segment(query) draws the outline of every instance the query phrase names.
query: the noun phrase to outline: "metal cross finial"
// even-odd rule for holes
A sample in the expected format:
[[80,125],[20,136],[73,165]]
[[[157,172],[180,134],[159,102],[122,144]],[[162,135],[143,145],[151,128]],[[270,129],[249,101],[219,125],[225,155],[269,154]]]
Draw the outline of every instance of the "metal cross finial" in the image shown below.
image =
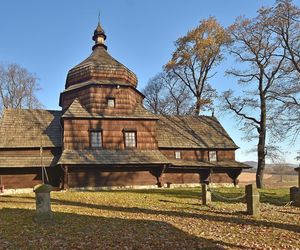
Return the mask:
[[98,25],[100,25],[100,11],[99,9],[98,16]]

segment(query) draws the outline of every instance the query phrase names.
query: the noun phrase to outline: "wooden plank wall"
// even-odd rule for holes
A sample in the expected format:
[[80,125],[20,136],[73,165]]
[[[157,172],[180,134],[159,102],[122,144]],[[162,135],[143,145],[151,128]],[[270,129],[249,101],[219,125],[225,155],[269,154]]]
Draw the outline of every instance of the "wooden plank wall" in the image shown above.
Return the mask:
[[[99,85],[100,86],[91,86],[87,88],[81,89],[63,94],[62,99],[62,106],[63,110],[69,107],[76,97],[80,102],[89,112],[107,115],[117,114],[120,115],[128,115],[132,113],[137,103],[141,103],[143,98],[138,92],[129,87],[125,87],[121,86],[119,88],[108,86],[103,87]],[[107,107],[107,98],[114,97],[115,99],[115,107],[111,108]]]
[[136,129],[137,133],[137,149],[144,150],[152,150],[157,149],[157,142],[155,138],[155,129],[156,121],[150,120],[146,121],[140,120],[68,120],[64,119],[64,149],[86,149],[90,147],[90,143],[89,130],[94,129],[102,129],[103,147],[105,149],[124,149],[124,140],[123,129]]
[[[69,187],[81,187],[122,186],[145,185],[156,185],[157,181],[156,178],[147,171],[131,172],[106,172],[95,169],[89,169],[69,168],[70,171],[68,175]],[[180,184],[198,184],[200,181],[199,174],[189,173],[164,173],[162,179],[163,183]],[[232,183],[232,180],[225,174],[213,174],[212,181],[216,183]]]
[[[34,168],[0,168],[0,175],[2,178],[2,185],[4,185],[6,189],[11,188],[15,189],[18,188],[32,188],[36,185],[42,183],[42,179],[41,168]],[[58,167],[49,167],[51,168],[47,168],[47,173],[49,178],[49,182],[52,186],[57,187],[59,187],[60,181],[62,174],[62,170]]]

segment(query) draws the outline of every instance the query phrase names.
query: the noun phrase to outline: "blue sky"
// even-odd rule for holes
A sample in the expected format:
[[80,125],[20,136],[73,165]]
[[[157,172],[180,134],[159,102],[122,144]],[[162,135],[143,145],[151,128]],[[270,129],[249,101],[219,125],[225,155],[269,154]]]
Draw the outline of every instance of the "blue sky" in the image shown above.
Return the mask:
[[[97,24],[98,11],[101,10],[101,23],[106,32],[108,49],[109,53],[137,74],[139,81],[138,89],[142,90],[148,80],[161,70],[162,66],[170,59],[171,54],[174,49],[173,42],[198,24],[200,20],[214,15],[222,25],[227,26],[233,23],[236,17],[243,15],[253,17],[259,7],[273,5],[274,1],[264,0],[212,0],[208,1],[192,0],[147,0],[113,0],[107,1],[85,0],[54,0],[50,1],[34,0],[21,1],[11,0],[1,0],[0,5],[0,63],[17,63],[37,74],[42,90],[37,94],[47,109],[59,109],[58,102],[59,94],[64,88],[67,71],[91,54],[92,40],[92,34]],[[225,128],[240,148],[237,152],[237,160],[256,160],[255,154],[249,154],[248,150],[254,147],[256,142],[249,143],[242,140],[242,134],[231,117],[218,117]],[[225,60],[217,69],[217,74],[212,81],[212,85],[220,92],[229,88],[236,88],[236,80],[224,76],[224,71],[232,66],[232,60]],[[296,148],[286,142],[283,146],[287,161],[295,163]]]

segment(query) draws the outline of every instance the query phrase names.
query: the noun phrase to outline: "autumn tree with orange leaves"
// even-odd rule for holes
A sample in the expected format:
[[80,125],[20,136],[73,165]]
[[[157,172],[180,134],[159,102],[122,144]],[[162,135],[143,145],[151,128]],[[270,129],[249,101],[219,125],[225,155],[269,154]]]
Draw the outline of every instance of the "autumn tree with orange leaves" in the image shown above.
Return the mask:
[[175,43],[175,50],[170,61],[164,66],[167,73],[178,79],[177,84],[184,84],[192,94],[195,99],[194,112],[195,115],[199,115],[203,111],[212,107],[213,101],[216,96],[216,90],[210,85],[209,80],[214,76],[216,72],[213,72],[214,67],[218,65],[223,59],[222,48],[230,42],[230,37],[227,31],[219,24],[215,18],[211,17],[208,19],[202,20],[198,26],[190,31],[184,36],[179,38]]

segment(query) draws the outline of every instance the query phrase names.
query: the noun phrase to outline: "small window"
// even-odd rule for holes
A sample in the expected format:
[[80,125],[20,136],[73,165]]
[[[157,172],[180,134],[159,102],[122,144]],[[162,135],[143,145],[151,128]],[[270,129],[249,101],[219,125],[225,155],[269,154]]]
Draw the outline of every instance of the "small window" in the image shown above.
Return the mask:
[[135,148],[137,144],[136,141],[136,132],[134,131],[125,131],[124,134],[125,132],[124,138],[125,136],[125,148]]
[[180,151],[176,151],[175,154],[175,159],[181,159],[181,152]]
[[115,98],[108,98],[107,101],[107,106],[113,108],[115,107]]
[[90,131],[90,143],[92,148],[101,148],[102,146],[102,132],[100,131]]
[[209,151],[209,161],[217,161],[217,155],[216,151]]

